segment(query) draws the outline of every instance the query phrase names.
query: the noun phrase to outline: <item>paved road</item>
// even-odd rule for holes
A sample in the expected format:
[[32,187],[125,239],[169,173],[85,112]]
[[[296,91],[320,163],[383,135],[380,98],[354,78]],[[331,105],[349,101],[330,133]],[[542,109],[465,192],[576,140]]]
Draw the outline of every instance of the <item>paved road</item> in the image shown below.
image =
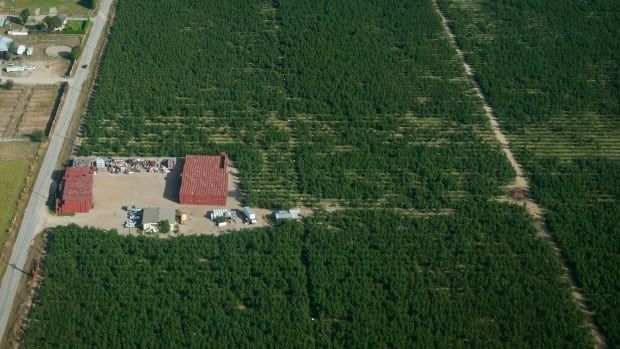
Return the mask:
[[[87,69],[79,68],[73,79],[69,80],[69,90],[55,127],[54,133],[50,135],[50,143],[25,212],[23,220],[12,253],[9,264],[0,287],[0,339],[4,336],[10,314],[12,309],[19,281],[23,274],[19,269],[24,269],[28,251],[35,236],[44,228],[47,213],[46,202],[48,197],[49,189],[52,184],[52,174],[58,159],[73,113],[76,108],[80,91],[88,73]],[[91,63],[97,43],[104,33],[104,29],[109,13],[112,0],[102,0],[100,4],[100,10],[93,22],[92,30],[79,62],[79,66]]]

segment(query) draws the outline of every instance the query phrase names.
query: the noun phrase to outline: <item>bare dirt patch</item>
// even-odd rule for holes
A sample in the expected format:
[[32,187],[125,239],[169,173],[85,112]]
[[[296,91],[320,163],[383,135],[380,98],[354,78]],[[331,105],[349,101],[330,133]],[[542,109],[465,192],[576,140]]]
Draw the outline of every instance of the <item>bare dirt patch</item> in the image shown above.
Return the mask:
[[45,54],[48,56],[55,57],[66,58],[70,55],[71,51],[71,47],[67,46],[61,46],[50,46],[45,49]]
[[[14,73],[0,72],[1,78],[6,79],[12,79],[16,84],[39,85],[52,84],[67,80],[64,76],[68,69],[69,65],[69,61],[66,57],[62,59],[59,53],[64,52],[70,53],[72,47],[80,44],[82,40],[81,36],[75,35],[50,34],[48,35],[31,35],[24,37],[16,37],[14,43],[34,48],[32,56],[21,56],[11,62],[14,63],[33,66],[37,69],[32,72],[22,72]],[[9,62],[0,60],[1,66]],[[50,55],[46,54],[47,48],[50,48]]]
[[35,159],[36,151],[38,148],[39,144],[34,142],[0,142],[0,158],[3,159],[13,160],[20,159],[27,160],[25,161],[30,162]]
[[53,59],[55,60],[28,60],[23,63],[34,66],[36,69],[31,72],[3,73],[3,78],[12,79],[16,84],[39,85],[47,85],[57,83],[65,80],[63,77],[69,63],[65,60]]
[[29,135],[33,132],[38,130],[45,131],[48,127],[53,110],[59,91],[59,86],[51,86],[17,87],[4,93],[0,94],[0,137],[24,136]]
[[[269,224],[269,215],[272,211],[261,209],[254,209],[258,219],[258,224],[252,225],[243,224],[241,219],[224,227],[218,227],[207,218],[207,212],[217,208],[225,208],[220,206],[188,205],[182,205],[178,203],[178,193],[180,186],[180,168],[176,170],[166,174],[162,173],[148,173],[144,172],[129,174],[111,174],[106,171],[100,172],[95,176],[93,198],[95,207],[88,213],[82,213],[71,216],[57,216],[50,214],[47,220],[47,226],[65,225],[71,223],[108,229],[116,229],[122,234],[129,234],[134,235],[140,233],[134,228],[126,228],[122,225],[127,219],[127,213],[121,207],[133,204],[142,208],[149,207],[165,207],[177,209],[188,215],[189,220],[187,225],[180,225],[178,234],[172,233],[168,236],[183,235],[206,234],[218,235],[225,232],[244,228],[265,226]],[[229,194],[226,208],[242,210],[241,195],[238,189],[237,170],[229,164]]]

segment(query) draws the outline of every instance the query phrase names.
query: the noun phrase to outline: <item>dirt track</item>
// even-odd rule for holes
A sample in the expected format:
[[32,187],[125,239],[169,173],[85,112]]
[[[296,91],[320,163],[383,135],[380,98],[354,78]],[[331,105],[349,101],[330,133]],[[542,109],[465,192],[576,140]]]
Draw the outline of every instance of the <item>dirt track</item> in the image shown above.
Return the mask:
[[[456,43],[455,37],[449,26],[446,18],[437,4],[436,0],[433,0],[433,5],[437,13],[441,20],[444,30],[451,44],[455,50],[476,93],[483,105],[484,111],[489,121],[491,128],[496,139],[500,144],[503,151],[515,172],[516,176],[513,184],[509,186],[509,190],[518,190],[526,194],[523,200],[527,211],[534,218],[538,236],[544,239],[552,249],[554,254],[561,265],[563,270],[563,277],[567,281],[571,288],[572,294],[579,308],[584,315],[587,324],[598,348],[606,348],[606,341],[596,323],[594,318],[594,314],[589,308],[586,300],[581,291],[576,285],[575,279],[572,272],[567,266],[567,262],[555,239],[550,233],[547,226],[542,209],[530,195],[530,187],[521,166],[517,161],[510,148],[508,140],[501,130],[498,122],[493,110],[488,103],[480,87],[475,79],[474,71],[466,61],[463,53]],[[506,197],[504,201],[520,203],[510,197]]]

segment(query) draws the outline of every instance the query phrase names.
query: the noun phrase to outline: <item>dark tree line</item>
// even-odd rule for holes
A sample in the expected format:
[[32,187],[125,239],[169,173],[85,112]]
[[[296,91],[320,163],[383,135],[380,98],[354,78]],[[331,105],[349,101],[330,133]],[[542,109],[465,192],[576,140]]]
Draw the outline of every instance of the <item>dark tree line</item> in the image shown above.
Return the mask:
[[28,347],[223,347],[460,347],[491,348],[504,347],[585,348],[591,345],[581,316],[559,276],[560,270],[547,246],[536,237],[527,214],[520,207],[482,202],[459,207],[453,215],[420,218],[386,210],[353,210],[311,217],[305,227],[298,223],[285,224],[278,227],[237,232],[217,237],[186,237],[164,240],[150,238],[122,237],[113,232],[75,226],[59,227],[51,237],[43,274],[43,281],[36,298],[25,342]]
[[311,322],[308,315],[305,271],[300,261],[301,227],[298,223],[272,229],[254,230],[222,237],[178,238],[167,240],[122,237],[113,232],[75,226],[59,227],[51,238],[43,276],[43,284],[37,296],[25,342],[26,346],[34,348],[87,347],[145,348],[220,347],[224,344],[231,347],[309,347],[311,342]]

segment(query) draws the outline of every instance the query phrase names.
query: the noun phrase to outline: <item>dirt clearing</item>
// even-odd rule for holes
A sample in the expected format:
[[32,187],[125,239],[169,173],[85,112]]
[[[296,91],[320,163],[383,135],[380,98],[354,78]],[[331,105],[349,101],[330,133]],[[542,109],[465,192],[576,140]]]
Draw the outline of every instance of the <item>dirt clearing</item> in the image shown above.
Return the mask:
[[0,159],[4,159],[13,160],[19,159],[24,160],[30,163],[35,159],[36,152],[38,148],[39,144],[34,142],[0,142]]
[[45,49],[45,54],[48,56],[52,57],[67,58],[71,53],[72,48],[68,46],[50,46]]
[[[207,212],[217,208],[225,208],[220,206],[182,205],[178,204],[178,194],[180,186],[180,168],[168,173],[150,173],[144,172],[129,174],[112,174],[106,171],[99,172],[94,179],[94,190],[93,194],[94,208],[88,213],[80,213],[73,216],[57,216],[50,214],[47,220],[47,226],[64,225],[74,223],[79,225],[92,226],[107,229],[116,229],[122,234],[138,234],[136,228],[123,228],[123,224],[127,219],[127,212],[121,208],[127,205],[135,205],[142,208],[149,207],[166,207],[176,209],[187,214],[189,219],[188,224],[179,226],[180,235],[209,234],[217,235],[227,231],[268,225],[268,215],[272,211],[260,209],[254,209],[258,219],[258,224],[252,225],[244,225],[240,219],[235,223],[220,228],[207,218]],[[237,170],[229,164],[228,173],[228,196],[226,208],[242,210],[238,185]]]
[[35,131],[44,131],[49,128],[53,111],[60,89],[58,85],[50,86],[38,86],[34,87],[22,86],[18,86],[0,94],[0,137],[25,136],[29,135]]

